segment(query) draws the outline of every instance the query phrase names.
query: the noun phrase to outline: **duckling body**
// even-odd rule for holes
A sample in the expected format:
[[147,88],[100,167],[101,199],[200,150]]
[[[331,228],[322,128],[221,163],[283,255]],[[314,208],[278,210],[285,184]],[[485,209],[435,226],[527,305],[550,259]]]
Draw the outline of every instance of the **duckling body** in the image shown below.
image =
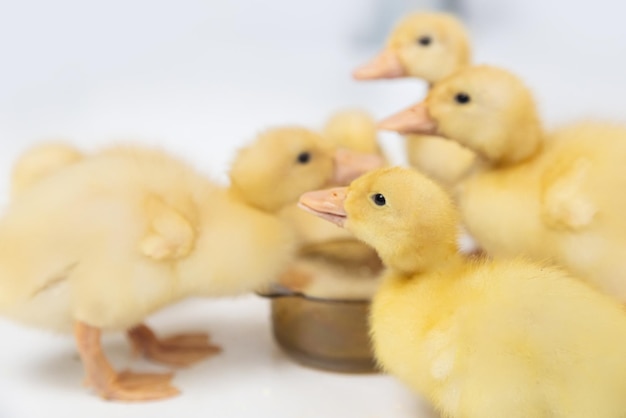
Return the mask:
[[[549,134],[543,133],[530,93],[517,78],[503,70],[485,66],[464,70],[437,85],[423,104],[413,107],[411,113],[403,112],[381,123],[401,130],[410,117],[417,131],[420,123],[473,150],[481,156],[482,166],[472,171],[459,187],[458,200],[464,224],[481,247],[491,254],[499,256],[524,255],[540,261],[548,260],[566,267],[575,274],[621,300],[626,302],[626,262],[620,253],[626,242],[626,221],[622,215],[626,210],[626,199],[617,191],[626,187],[626,174],[622,162],[626,157],[626,128],[605,123],[584,122],[570,125]],[[472,98],[468,103],[457,103],[455,98],[460,92]],[[408,117],[403,123],[401,114]]]
[[[254,289],[273,279],[289,259],[295,244],[289,227],[270,215],[242,204],[229,196],[227,191],[206,180],[183,163],[157,153],[147,156],[143,149],[128,154],[95,156],[70,166],[34,186],[11,206],[0,223],[0,276],[3,290],[0,300],[0,309],[10,316],[33,325],[71,332],[74,321],[79,320],[107,330],[124,330],[142,321],[146,316],[164,306],[188,296],[239,294]],[[170,255],[150,246],[150,238],[156,228],[172,229],[173,244],[181,247]],[[258,256],[259,248],[267,248],[267,254]],[[236,261],[241,257],[247,260],[245,267]]]
[[[30,170],[29,157],[21,168],[35,174],[18,191],[0,221],[0,314],[29,325],[73,333],[86,373],[86,383],[105,399],[140,401],[165,398],[178,394],[178,390],[169,384],[173,374],[151,375],[115,371],[101,350],[100,337],[102,331],[125,330],[136,352],[152,360],[172,366],[187,366],[219,351],[219,347],[210,344],[206,334],[182,335],[160,339],[142,322],[148,315],[167,305],[190,296],[212,296],[237,295],[259,289],[276,279],[296,252],[297,239],[290,226],[276,215],[280,208],[295,201],[302,192],[331,183],[338,172],[333,154],[306,129],[284,128],[262,133],[254,144],[241,150],[232,166],[230,187],[219,187],[179,159],[160,151],[138,147],[115,147],[44,171]],[[343,174],[352,175],[344,167]]]
[[626,401],[622,395],[626,383],[626,364],[623,360],[623,348],[626,343],[626,315],[619,303],[561,269],[531,262],[521,258],[507,259],[466,258],[456,249],[457,213],[451,200],[442,189],[418,172],[400,167],[371,172],[353,182],[348,189],[336,189],[304,194],[300,200],[304,207],[321,217],[343,226],[376,249],[388,269],[372,302],[370,328],[375,354],[382,367],[431,401],[445,418],[509,417],[591,417],[614,418],[626,416]]
[[419,392],[426,395],[446,417],[623,417],[626,409],[622,391],[626,382],[626,367],[620,359],[620,351],[626,341],[626,320],[620,308],[558,270],[532,265],[523,261],[501,261],[471,264],[453,261],[438,271],[407,278],[392,272],[385,277],[372,305],[371,333],[377,357],[386,370]]
[[[626,129],[611,125],[586,123],[565,128],[549,138],[541,155],[526,164],[477,174],[464,183],[460,199],[463,217],[470,232],[487,252],[494,255],[525,254],[535,259],[551,258],[557,263],[568,267],[579,276],[587,279],[621,300],[626,301],[626,264],[619,248],[625,244],[626,224],[621,215],[626,208],[626,200],[616,191],[626,187],[626,177],[621,166],[621,158],[626,156]],[[483,216],[489,212],[493,216]]]

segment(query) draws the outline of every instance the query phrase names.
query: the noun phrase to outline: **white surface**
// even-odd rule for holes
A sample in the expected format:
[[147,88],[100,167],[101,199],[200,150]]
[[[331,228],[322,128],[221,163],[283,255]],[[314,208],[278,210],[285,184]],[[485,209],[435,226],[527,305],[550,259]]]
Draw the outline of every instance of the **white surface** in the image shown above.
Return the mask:
[[[119,404],[102,401],[81,387],[82,369],[71,339],[26,329],[7,322],[0,322],[3,344],[0,356],[2,375],[0,382],[0,418],[59,417],[174,417],[242,417],[329,418],[358,417],[369,418],[430,416],[417,399],[389,377],[376,375],[351,376],[311,370],[292,363],[273,342],[268,322],[269,308],[267,301],[252,296],[235,300],[211,301],[190,301],[163,311],[151,318],[150,323],[161,335],[187,331],[210,330],[213,339],[225,349],[223,353],[193,367],[179,371],[173,383],[184,392],[180,397],[164,401],[141,404]],[[164,371],[160,367],[132,358],[126,341],[118,334],[105,337],[104,348],[118,367],[154,371]]]
[[[5,203],[11,162],[28,146],[43,139],[65,138],[88,150],[115,141],[127,139],[157,145],[184,156],[222,182],[236,148],[253,137],[258,130],[275,124],[296,123],[318,128],[331,111],[347,105],[361,105],[380,118],[422,97],[424,85],[412,80],[358,84],[348,78],[352,67],[368,58],[375,48],[359,44],[368,30],[389,24],[375,19],[382,6],[373,0],[337,2],[241,1],[206,2],[186,0],[176,2],[122,1],[95,2],[30,0],[3,4],[0,10],[0,203]],[[184,393],[175,400],[139,405],[104,403],[79,385],[83,374],[70,338],[55,336],[0,320],[0,418],[25,418],[46,416],[131,417],[208,416],[217,417],[328,418],[429,417],[417,399],[388,376],[345,376],[308,370],[289,361],[271,340],[267,302],[253,296],[236,300],[191,301],[164,311],[148,321],[161,334],[190,330],[207,330],[225,350],[223,354],[177,374],[175,383]],[[521,1],[475,0],[465,2],[476,49],[477,61],[503,65],[522,75],[535,92],[549,126],[579,117],[595,116],[625,120],[626,29],[621,22],[625,6],[610,0],[590,2],[529,0]],[[131,359],[127,345],[119,334],[107,337],[105,346],[116,366],[147,370],[155,366]],[[383,145],[401,162],[401,142],[396,135],[383,135]]]

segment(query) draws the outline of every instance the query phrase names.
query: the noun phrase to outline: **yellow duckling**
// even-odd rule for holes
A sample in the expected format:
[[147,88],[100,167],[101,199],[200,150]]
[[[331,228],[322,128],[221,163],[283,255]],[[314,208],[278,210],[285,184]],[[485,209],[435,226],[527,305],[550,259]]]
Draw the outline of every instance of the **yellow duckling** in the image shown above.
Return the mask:
[[[389,37],[385,49],[370,62],[356,69],[352,75],[358,80],[366,80],[386,78],[411,77],[423,79],[431,85],[443,79],[458,70],[469,65],[471,52],[468,34],[460,21],[450,14],[442,13],[420,13],[411,14],[402,19],[396,26]],[[407,155],[410,164],[431,177],[447,188],[453,190],[457,183],[473,162],[474,154],[467,149],[453,142],[447,141],[432,135],[405,135]]]
[[[137,147],[116,147],[67,165],[53,174],[39,178],[17,194],[0,220],[0,314],[29,325],[73,333],[86,373],[86,381],[102,398],[129,401],[159,399],[175,395],[179,391],[170,384],[172,374],[149,375],[115,371],[100,348],[101,331],[126,330],[135,350],[153,360],[175,366],[189,365],[219,351],[219,347],[209,343],[207,334],[182,335],[159,340],[143,322],[148,315],[165,306],[190,296],[214,296],[235,295],[252,291],[275,279],[293,256],[297,242],[290,227],[276,216],[280,208],[297,200],[301,193],[347,178],[333,178],[337,172],[332,153],[318,142],[316,137],[294,128],[295,135],[287,137],[266,133],[238,154],[231,171],[231,187],[224,188],[212,183],[182,161],[159,151]],[[343,169],[343,175],[358,175]]]
[[358,109],[345,109],[335,113],[327,120],[323,130],[324,137],[335,147],[341,149],[346,149],[365,154],[384,156],[384,153],[378,141],[378,131],[375,120],[371,114],[366,111]]
[[[353,158],[363,164],[358,172],[365,172],[371,169],[379,168],[387,162],[378,143],[376,122],[372,116],[365,111],[349,109],[336,112],[328,119],[321,133],[316,133],[308,131],[310,135],[314,135],[330,149],[336,150],[336,155],[339,160],[338,167],[348,167],[352,170],[357,161],[347,161]],[[304,212],[295,205],[288,206],[282,210],[281,215],[284,219],[288,220],[294,228],[303,246],[312,245],[338,240],[352,239],[351,235],[345,231]],[[273,135],[292,135],[294,132],[274,130]],[[335,184],[332,186],[343,186],[349,183]]]
[[520,260],[469,259],[458,253],[456,248],[457,212],[447,194],[431,180],[411,169],[397,167],[371,172],[354,181],[349,187],[304,194],[300,201],[305,208],[347,229],[377,250],[388,270],[374,298],[370,317],[371,335],[376,356],[382,367],[428,399],[446,418],[523,417],[614,418],[626,416],[626,363],[623,356],[626,343],[626,316],[620,304],[559,269]]
[[[301,210],[294,204],[281,211],[281,217],[289,222],[296,232],[301,245],[297,256],[280,279],[280,283],[293,291],[301,292],[311,296],[329,298],[367,298],[376,284],[375,277],[379,269],[380,261],[372,249],[356,239],[348,232]],[[354,168],[355,161],[348,161],[353,155],[362,162],[360,171],[366,171],[386,165],[386,159],[378,142],[376,122],[368,112],[357,109],[345,109],[334,113],[327,121],[321,133],[317,134],[320,142],[326,143],[329,148],[334,149],[339,160],[338,165]],[[349,183],[332,185],[341,186]]]
[[494,255],[512,255],[523,254],[539,260],[550,259],[569,268],[573,273],[588,280],[622,301],[626,301],[626,260],[622,250],[626,244],[626,198],[618,191],[626,189],[626,173],[623,163],[626,159],[626,128],[596,123],[582,123],[563,128],[549,135],[544,133],[531,93],[518,78],[504,70],[487,66],[478,66],[460,72],[436,85],[423,103],[383,121],[380,127],[405,132],[433,132],[459,142],[481,156],[482,168],[475,169],[462,184],[459,200],[463,221],[470,233],[487,252]]

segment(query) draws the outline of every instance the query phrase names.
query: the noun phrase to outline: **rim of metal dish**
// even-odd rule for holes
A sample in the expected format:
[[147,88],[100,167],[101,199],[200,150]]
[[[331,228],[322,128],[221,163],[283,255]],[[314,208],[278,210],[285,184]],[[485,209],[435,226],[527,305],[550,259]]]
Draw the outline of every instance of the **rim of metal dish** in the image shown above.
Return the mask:
[[273,299],[288,297],[294,297],[316,302],[320,302],[338,304],[367,304],[371,303],[371,299],[352,299],[330,298],[318,297],[305,294],[306,293],[291,291],[287,291],[284,293],[269,293],[255,292],[258,296],[266,298]]

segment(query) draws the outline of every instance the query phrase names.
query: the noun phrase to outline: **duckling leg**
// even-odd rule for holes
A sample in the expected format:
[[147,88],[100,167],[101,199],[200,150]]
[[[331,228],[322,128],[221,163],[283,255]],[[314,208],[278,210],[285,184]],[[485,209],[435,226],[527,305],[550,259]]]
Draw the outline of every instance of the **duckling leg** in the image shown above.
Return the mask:
[[153,361],[176,367],[185,367],[221,352],[221,348],[210,343],[208,334],[182,334],[163,339],[159,339],[150,328],[143,324],[133,328],[128,331],[128,335],[135,352]]
[[76,322],[74,329],[74,334],[81,359],[86,371],[86,385],[94,388],[101,397],[108,400],[135,401],[142,401],[163,399],[178,395],[179,391],[169,383],[174,374],[139,374],[126,371],[121,373],[117,373],[106,358],[102,350],[100,340],[100,330],[81,322]]

